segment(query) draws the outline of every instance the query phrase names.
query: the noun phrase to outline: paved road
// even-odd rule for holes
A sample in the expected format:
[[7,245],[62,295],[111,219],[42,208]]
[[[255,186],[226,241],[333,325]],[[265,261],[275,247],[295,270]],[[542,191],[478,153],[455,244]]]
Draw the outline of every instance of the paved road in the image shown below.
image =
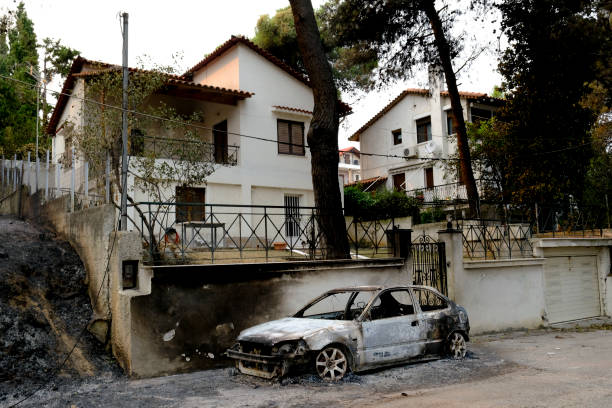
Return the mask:
[[359,405],[389,408],[404,407],[408,405],[422,407],[552,407],[612,407],[612,331],[597,331],[593,332],[565,332],[498,340],[486,343],[485,348],[502,358],[518,364],[517,369],[511,372],[486,379],[436,388],[406,389],[405,391],[395,392]]
[[[358,406],[383,408],[412,406],[425,407],[612,407],[612,331],[559,332],[514,333],[476,338],[471,344],[472,356],[460,362],[447,359],[398,367],[359,375],[352,375],[340,384],[323,384],[313,376],[304,375],[279,384],[235,374],[229,369],[216,370],[144,380],[118,380],[114,377],[98,378],[78,383],[68,382],[42,392],[21,406],[80,407],[352,407]],[[10,406],[10,400],[4,400],[0,405]]]

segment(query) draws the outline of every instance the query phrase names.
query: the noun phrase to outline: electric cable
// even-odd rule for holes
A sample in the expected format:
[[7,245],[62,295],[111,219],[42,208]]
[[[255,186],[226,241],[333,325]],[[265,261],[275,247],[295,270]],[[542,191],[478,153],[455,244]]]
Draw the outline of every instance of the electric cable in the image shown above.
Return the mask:
[[[458,157],[453,158],[429,157],[412,157],[403,155],[363,152],[360,151],[360,155],[373,157],[394,158],[409,160],[418,160],[431,162],[434,161],[441,161],[458,162],[466,160]],[[215,129],[211,127],[189,123],[177,119],[165,118],[160,116],[137,111],[132,109],[127,109],[128,113],[145,117],[152,119],[174,123],[193,128],[198,129],[214,131]],[[304,147],[302,148],[313,150],[311,146],[286,142],[280,142],[274,139],[228,131],[223,131],[225,133],[239,137],[278,144],[281,143],[282,145]],[[56,91],[48,88],[48,91],[57,95],[63,95],[101,106],[121,111],[124,109],[120,106],[103,103],[89,98],[77,96],[69,93]],[[525,157],[538,156],[566,151],[580,149],[592,143],[588,142],[580,145],[551,151],[531,153],[533,154],[522,154],[516,157]],[[0,74],[0,78],[7,79],[31,87],[36,86],[24,81]],[[469,162],[480,162],[485,160],[469,158]],[[340,149],[333,151],[339,153],[343,153]],[[320,151],[326,151],[330,149],[317,149]],[[514,157],[509,157],[508,159],[513,159]]]
[[[69,359],[79,343],[82,337],[86,331],[89,324],[87,324],[80,332],[74,344],[63,360],[61,364],[57,366],[49,378],[45,382],[32,392],[14,404],[9,407],[10,408],[16,407],[32,397],[40,391],[48,386],[57,376]],[[116,239],[119,222],[119,220],[116,227],[115,227],[113,239],[110,250],[107,257],[106,266],[104,274],[96,295],[93,305],[96,305],[102,290],[103,285],[108,278],[108,275],[110,263],[110,259],[113,252]]]

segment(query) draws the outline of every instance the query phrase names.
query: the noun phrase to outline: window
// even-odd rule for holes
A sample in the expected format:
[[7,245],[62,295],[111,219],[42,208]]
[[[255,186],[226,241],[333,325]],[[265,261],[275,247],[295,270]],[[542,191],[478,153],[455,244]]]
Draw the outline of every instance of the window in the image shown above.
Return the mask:
[[417,131],[417,143],[421,143],[426,142],[433,139],[432,138],[431,125],[431,121],[430,117],[426,117],[416,121]]
[[429,290],[422,288],[412,288],[413,292],[415,296],[415,299],[419,304],[423,312],[438,310],[444,309],[448,307],[446,300],[439,296],[435,293]]
[[447,133],[449,136],[455,133],[454,129],[455,123],[454,116],[451,110],[447,110],[446,113],[446,119]]
[[397,129],[392,131],[393,140],[393,144],[396,145],[401,144],[402,142],[402,133],[401,129]]
[[349,164],[351,163],[350,154],[346,153],[342,156],[344,156],[344,162],[345,164]]
[[493,112],[489,110],[485,109],[476,108],[472,107],[470,111],[471,111],[471,121],[476,124],[477,124],[482,121],[484,121],[492,118],[493,114]]
[[358,159],[354,159],[353,162],[354,165],[359,165],[359,160]]
[[425,168],[424,171],[424,178],[425,188],[429,189],[434,187],[434,180],[433,167],[429,167],[431,168]]
[[[183,187],[176,186],[176,222],[205,221],[205,188]],[[183,203],[193,203],[198,205],[186,205]]]
[[398,174],[394,174],[393,177],[393,186],[394,190],[399,191],[404,191],[405,189],[405,173],[400,173]]
[[359,174],[355,174],[354,177],[354,181],[358,181],[360,180],[360,176]]
[[298,155],[305,156],[304,139],[304,122],[297,122],[279,119],[277,123],[278,149],[278,153],[283,154]]
[[375,320],[410,315],[414,315],[414,308],[411,296],[407,290],[395,290],[391,291],[383,291],[375,302],[370,308],[369,313],[369,320]]

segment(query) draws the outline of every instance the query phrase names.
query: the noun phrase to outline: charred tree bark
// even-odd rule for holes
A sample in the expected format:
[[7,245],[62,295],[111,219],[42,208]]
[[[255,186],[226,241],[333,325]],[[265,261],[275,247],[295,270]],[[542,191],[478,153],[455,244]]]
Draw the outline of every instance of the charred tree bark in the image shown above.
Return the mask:
[[471,164],[470,153],[466,127],[454,70],[453,71],[450,52],[450,47],[444,33],[443,26],[433,0],[423,0],[422,7],[430,23],[434,35],[434,39],[444,74],[451,102],[451,107],[454,118],[454,130],[456,134],[457,142],[457,147],[459,154],[461,175],[466,187],[467,196],[471,215],[478,217],[480,213],[478,192]]
[[339,123],[337,93],[330,66],[324,52],[312,5],[310,0],[290,0],[300,52],[313,89],[314,103],[313,116],[307,136],[307,139],[311,154],[312,177],[315,203],[319,210],[319,224],[328,249],[325,255],[327,259],[350,259],[350,252],[341,202],[338,180],[338,144],[337,140]]

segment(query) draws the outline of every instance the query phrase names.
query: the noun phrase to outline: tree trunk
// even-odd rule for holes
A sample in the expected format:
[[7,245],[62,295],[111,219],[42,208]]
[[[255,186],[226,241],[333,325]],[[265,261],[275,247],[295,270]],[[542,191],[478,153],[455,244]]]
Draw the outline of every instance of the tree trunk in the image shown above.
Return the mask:
[[345,221],[342,210],[338,179],[338,144],[337,140],[339,123],[336,86],[333,81],[331,68],[325,55],[310,0],[290,0],[297,36],[299,48],[313,89],[314,103],[313,116],[308,133],[307,139],[311,154],[312,175],[315,204],[319,210],[319,223],[327,249],[325,256],[328,259],[350,259],[350,250],[346,230]]
[[471,164],[467,133],[465,122],[455,75],[452,64],[449,45],[445,37],[443,26],[433,0],[424,0],[422,3],[423,10],[430,22],[431,27],[434,34],[435,44],[438,51],[440,61],[445,77],[451,102],[451,106],[454,117],[455,130],[457,141],[457,147],[459,154],[461,176],[465,184],[471,216],[478,217],[480,213],[478,192]]

